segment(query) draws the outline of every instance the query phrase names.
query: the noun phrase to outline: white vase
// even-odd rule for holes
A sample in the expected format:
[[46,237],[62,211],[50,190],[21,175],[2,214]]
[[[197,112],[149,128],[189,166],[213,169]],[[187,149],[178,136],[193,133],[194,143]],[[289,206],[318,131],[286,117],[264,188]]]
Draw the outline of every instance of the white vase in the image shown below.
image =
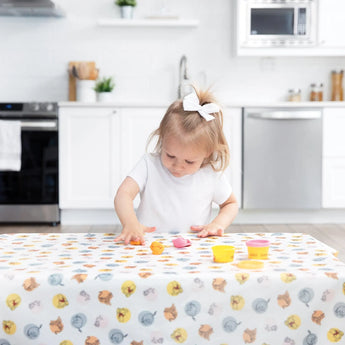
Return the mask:
[[77,101],[82,102],[95,102],[96,100],[96,93],[94,89],[95,85],[95,80],[81,80],[77,79],[76,97]]
[[133,6],[121,6],[120,8],[121,14],[121,18],[126,19],[133,19]]
[[104,103],[108,102],[112,102],[113,100],[113,93],[111,92],[99,92],[101,93],[97,93],[97,101],[100,102]]

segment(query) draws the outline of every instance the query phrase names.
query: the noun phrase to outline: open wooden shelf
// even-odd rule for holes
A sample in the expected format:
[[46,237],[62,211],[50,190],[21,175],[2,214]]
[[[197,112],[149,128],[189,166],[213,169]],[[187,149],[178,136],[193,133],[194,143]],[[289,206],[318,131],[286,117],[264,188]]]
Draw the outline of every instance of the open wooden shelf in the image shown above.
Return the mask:
[[197,20],[185,19],[128,19],[124,19],[118,18],[120,19],[97,19],[97,26],[110,27],[182,27],[197,27],[199,23]]

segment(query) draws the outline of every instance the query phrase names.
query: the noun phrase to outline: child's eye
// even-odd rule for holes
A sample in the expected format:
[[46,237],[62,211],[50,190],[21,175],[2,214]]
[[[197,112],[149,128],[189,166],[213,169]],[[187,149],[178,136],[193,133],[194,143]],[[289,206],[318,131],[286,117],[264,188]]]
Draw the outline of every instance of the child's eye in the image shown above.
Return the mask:
[[175,158],[175,156],[171,155],[167,153],[166,152],[167,157],[173,159],[171,158]]
[[195,164],[193,163],[195,162],[186,160],[184,161],[188,164]]

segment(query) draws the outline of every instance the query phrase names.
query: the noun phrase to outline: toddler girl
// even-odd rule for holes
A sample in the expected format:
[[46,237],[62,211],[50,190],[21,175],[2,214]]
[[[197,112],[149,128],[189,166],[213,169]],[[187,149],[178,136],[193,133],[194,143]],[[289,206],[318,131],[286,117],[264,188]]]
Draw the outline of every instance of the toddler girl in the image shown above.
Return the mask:
[[[197,232],[199,237],[214,235],[222,236],[224,231],[232,222],[238,211],[238,205],[232,189],[223,172],[229,164],[229,149],[222,129],[223,123],[222,112],[208,91],[194,91],[182,100],[178,100],[170,105],[159,126],[151,135],[149,142],[154,138],[158,138],[154,153],[144,155],[120,186],[115,197],[115,209],[123,227],[121,234],[114,241],[124,241],[127,245],[130,240],[139,241],[144,245],[144,233],[155,231],[165,232],[178,231],[185,232],[190,229]],[[213,202],[219,205],[218,215],[211,221]],[[133,206],[133,200],[140,192],[140,203],[136,213]]]

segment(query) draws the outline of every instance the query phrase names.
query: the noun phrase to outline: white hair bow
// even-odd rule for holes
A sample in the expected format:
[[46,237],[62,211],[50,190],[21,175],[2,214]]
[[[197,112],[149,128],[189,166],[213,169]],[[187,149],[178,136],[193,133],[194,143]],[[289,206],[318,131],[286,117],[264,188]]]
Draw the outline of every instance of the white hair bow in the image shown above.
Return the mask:
[[193,92],[185,96],[183,100],[183,109],[186,111],[197,111],[206,121],[210,121],[214,119],[214,116],[210,113],[214,113],[219,111],[220,109],[218,105],[214,103],[209,103],[202,106],[200,105],[198,97],[195,91],[193,91]]

